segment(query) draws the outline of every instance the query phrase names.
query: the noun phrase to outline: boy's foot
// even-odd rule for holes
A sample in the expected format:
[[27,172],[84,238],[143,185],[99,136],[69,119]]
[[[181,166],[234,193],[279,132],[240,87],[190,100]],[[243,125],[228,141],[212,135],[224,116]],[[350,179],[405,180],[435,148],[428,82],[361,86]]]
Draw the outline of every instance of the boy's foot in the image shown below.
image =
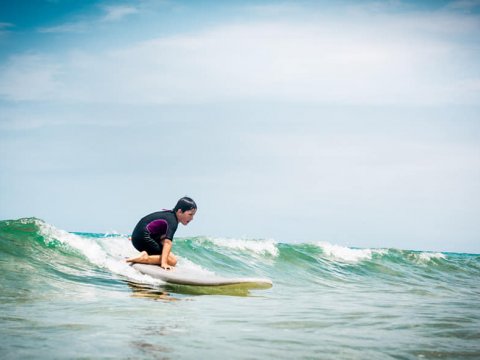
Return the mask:
[[142,251],[139,256],[136,257],[132,257],[128,259],[126,259],[126,262],[136,263],[141,262],[148,260],[148,254],[146,251]]

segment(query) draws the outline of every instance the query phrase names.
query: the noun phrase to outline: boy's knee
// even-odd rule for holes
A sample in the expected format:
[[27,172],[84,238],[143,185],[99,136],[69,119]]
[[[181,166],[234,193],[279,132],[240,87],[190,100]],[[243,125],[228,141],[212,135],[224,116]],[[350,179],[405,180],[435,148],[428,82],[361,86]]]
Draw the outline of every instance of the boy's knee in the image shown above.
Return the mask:
[[177,262],[177,260],[175,256],[169,256],[168,261],[169,265],[174,266],[176,266]]

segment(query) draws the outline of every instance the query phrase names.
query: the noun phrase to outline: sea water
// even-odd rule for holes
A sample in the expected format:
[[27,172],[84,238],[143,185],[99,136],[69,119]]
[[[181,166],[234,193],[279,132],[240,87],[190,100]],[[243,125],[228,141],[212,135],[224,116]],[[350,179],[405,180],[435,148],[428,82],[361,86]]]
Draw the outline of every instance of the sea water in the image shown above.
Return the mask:
[[169,285],[138,272],[126,264],[124,258],[136,254],[126,234],[67,233],[38,219],[0,221],[0,357],[6,359],[315,359],[480,359],[480,255],[424,252],[393,249],[354,249],[323,242],[288,244],[265,240],[200,237],[174,239],[174,252],[179,256],[179,265],[205,275],[264,277],[272,279],[274,286],[267,290],[219,290]]

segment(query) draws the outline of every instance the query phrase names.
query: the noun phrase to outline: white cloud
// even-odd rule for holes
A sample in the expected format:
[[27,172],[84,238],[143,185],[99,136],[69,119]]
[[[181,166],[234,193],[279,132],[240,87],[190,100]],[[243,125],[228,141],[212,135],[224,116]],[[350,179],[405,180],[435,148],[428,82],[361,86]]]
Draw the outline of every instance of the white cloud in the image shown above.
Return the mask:
[[86,31],[90,28],[90,24],[87,22],[73,22],[69,23],[66,23],[58,25],[47,27],[42,27],[37,30],[41,33],[81,33]]
[[[414,18],[391,14],[370,19],[362,18],[332,20],[325,18],[315,23],[265,22],[220,26],[198,33],[163,37],[100,53],[75,52],[62,59],[53,59],[53,63],[40,63],[29,57],[15,59],[0,72],[0,94],[9,99],[24,100],[66,99],[88,102],[165,103],[190,103],[220,101],[242,101],[250,99],[272,101],[303,101],[357,104],[411,104],[478,103],[480,95],[477,87],[464,84],[475,84],[478,74],[465,72],[466,68],[475,69],[479,63],[475,53],[476,42],[467,39],[478,26],[478,18],[455,14],[434,16],[417,14]],[[106,17],[115,20],[134,12],[133,8],[111,7]],[[27,72],[23,69],[29,62],[33,62]],[[36,83],[36,89],[32,90],[29,83]]]
[[0,22],[0,30],[2,30],[8,28],[13,27],[13,24],[10,23]]
[[114,22],[121,21],[124,17],[140,12],[137,8],[130,6],[106,6],[102,8],[103,15],[99,17],[87,18],[52,26],[39,28],[38,31],[42,33],[79,33],[93,31],[99,23],[106,22]]
[[2,22],[0,22],[0,37],[9,33],[10,32],[10,28],[14,27],[14,25],[10,23]]
[[30,101],[47,100],[57,98],[62,92],[63,84],[56,78],[64,65],[57,64],[50,58],[39,55],[26,55],[13,57],[10,61],[10,64],[0,69],[0,95],[16,101]]
[[457,10],[465,12],[470,12],[470,11],[480,7],[480,1],[478,0],[457,0],[451,2],[446,5],[446,9],[453,10]]
[[133,14],[138,13],[138,9],[134,7],[130,6],[123,6],[119,5],[121,6],[106,6],[104,9],[106,13],[104,17],[103,16],[103,21],[118,21],[129,15]]
[[304,10],[300,4],[284,3],[276,3],[274,4],[264,4],[252,5],[244,7],[244,11],[257,13],[261,15],[275,16],[278,15],[290,15],[293,13],[300,13]]

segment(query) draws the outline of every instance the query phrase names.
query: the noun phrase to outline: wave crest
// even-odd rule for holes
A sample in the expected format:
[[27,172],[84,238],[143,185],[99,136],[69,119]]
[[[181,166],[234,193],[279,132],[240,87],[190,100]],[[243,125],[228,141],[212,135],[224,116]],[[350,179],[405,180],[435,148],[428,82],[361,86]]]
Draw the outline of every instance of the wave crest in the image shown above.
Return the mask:
[[333,260],[348,263],[356,263],[372,259],[373,254],[385,254],[387,251],[383,249],[358,249],[337,245],[332,244],[327,242],[320,242],[316,244],[322,249],[324,256],[331,260]]
[[[5,227],[9,227],[12,230],[18,230],[22,233],[28,232],[47,246],[55,248],[62,247],[69,250],[72,255],[79,255],[85,258],[93,265],[99,268],[103,268],[108,270],[114,274],[125,276],[139,282],[146,283],[162,283],[162,282],[141,274],[127,264],[123,259],[128,256],[132,256],[135,252],[133,248],[126,237],[119,236],[115,237],[109,236],[99,238],[95,236],[79,235],[62,230],[55,227],[38,218],[24,218],[22,219],[2,222]],[[91,269],[91,265],[84,268]],[[50,261],[50,259],[44,259],[44,261]]]
[[204,243],[212,243],[213,245],[231,250],[246,251],[258,255],[269,255],[274,257],[278,256],[279,252],[276,241],[272,239],[263,239],[259,240],[251,239],[220,238],[202,238],[197,241]]
[[426,264],[434,262],[439,260],[443,260],[446,259],[446,255],[442,253],[436,252],[422,252],[418,253],[414,253],[410,254],[410,258],[416,263],[422,264]]

